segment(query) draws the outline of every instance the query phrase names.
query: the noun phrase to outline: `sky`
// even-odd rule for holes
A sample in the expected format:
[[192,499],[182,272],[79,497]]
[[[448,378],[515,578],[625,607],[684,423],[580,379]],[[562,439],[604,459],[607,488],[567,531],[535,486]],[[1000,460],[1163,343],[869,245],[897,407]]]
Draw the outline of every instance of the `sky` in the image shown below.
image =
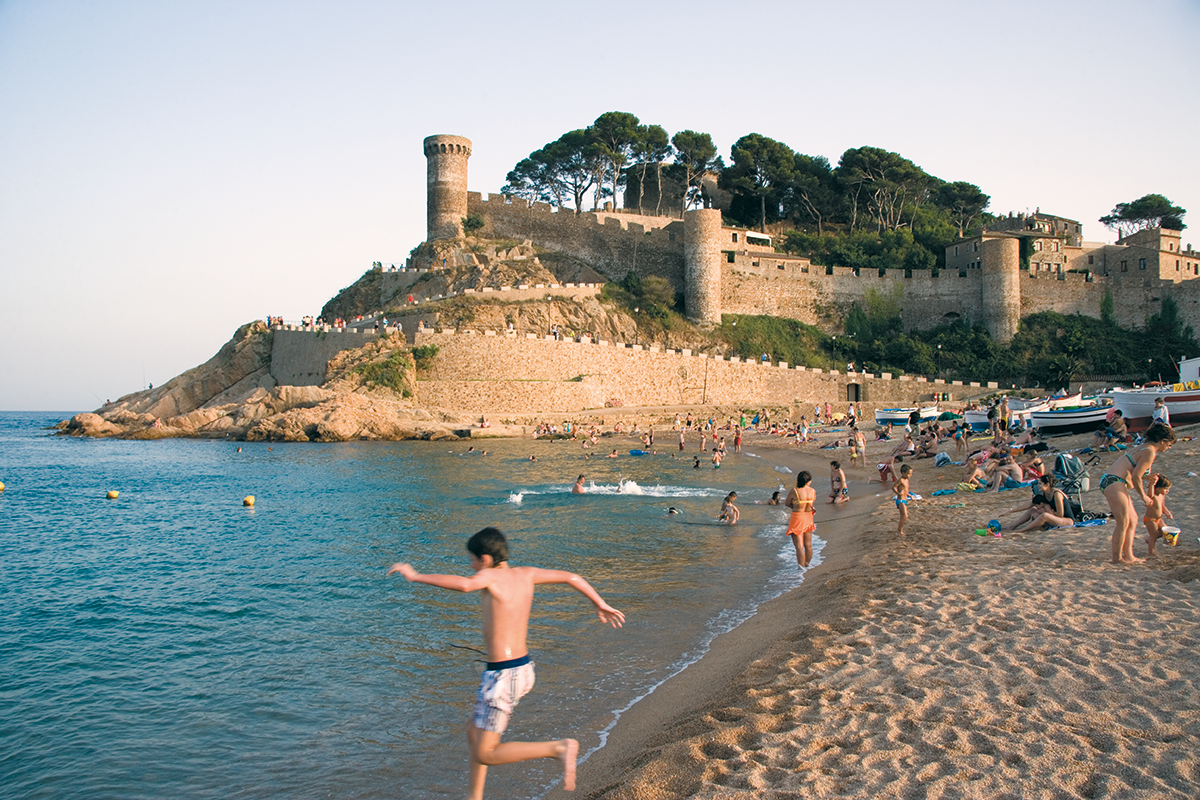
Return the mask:
[[378,261],[398,264],[425,236],[425,136],[451,133],[471,138],[470,189],[497,193],[510,169],[528,153],[610,110],[628,111],[667,129],[709,131],[725,157],[738,137],[754,131],[835,163],[845,149],[869,145],[898,152],[941,179],[975,182],[990,196],[993,213],[1040,210],[1082,221],[1088,241],[1114,239],[1096,220],[1118,204],[1155,192],[1192,211],[1192,227],[1200,227],[1200,73],[1193,46],[1200,33],[1200,1],[1016,0],[1007,3],[911,2],[706,2],[426,2],[258,0],[0,0],[0,409],[78,412],[170,378],[210,358],[241,324],[273,314],[293,320],[312,313]]

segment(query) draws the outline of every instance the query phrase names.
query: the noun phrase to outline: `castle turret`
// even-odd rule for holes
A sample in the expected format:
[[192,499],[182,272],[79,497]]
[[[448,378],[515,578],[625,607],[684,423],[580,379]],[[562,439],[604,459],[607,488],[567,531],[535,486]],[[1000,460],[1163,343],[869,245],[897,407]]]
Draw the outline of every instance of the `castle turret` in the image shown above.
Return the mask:
[[994,340],[1002,344],[1008,344],[1018,330],[1021,314],[1020,271],[1020,241],[1018,237],[1002,236],[983,240],[981,258],[982,280],[982,302],[984,322]]
[[471,141],[465,137],[450,135],[434,135],[424,139],[424,152],[427,159],[427,240],[453,238],[463,235],[461,219],[467,215],[467,163],[471,153]]
[[722,311],[722,283],[721,279],[723,231],[721,211],[717,209],[698,209],[684,213],[684,267],[685,311],[687,316],[696,321],[720,323]]

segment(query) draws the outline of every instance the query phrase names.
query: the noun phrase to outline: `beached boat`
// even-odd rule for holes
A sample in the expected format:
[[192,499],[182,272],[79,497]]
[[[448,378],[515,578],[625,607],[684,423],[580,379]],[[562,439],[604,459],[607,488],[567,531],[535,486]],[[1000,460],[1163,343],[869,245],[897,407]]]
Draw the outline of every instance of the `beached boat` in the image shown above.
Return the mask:
[[1074,407],[1054,408],[1030,412],[1030,425],[1044,436],[1069,433],[1093,432],[1104,423],[1111,407],[1098,405],[1092,400],[1090,405],[1086,405]]
[[1130,431],[1143,431],[1151,425],[1156,398],[1163,398],[1169,415],[1170,425],[1175,426],[1200,422],[1200,383],[1193,381],[1186,384],[1178,384],[1168,387],[1158,387],[1129,390],[1115,389],[1108,393],[1117,409],[1121,411]]
[[1107,393],[1124,418],[1130,431],[1142,431],[1150,426],[1156,399],[1162,398],[1167,408],[1171,426],[1200,422],[1200,358],[1180,360],[1179,373],[1182,382],[1171,385],[1142,387],[1138,389],[1114,389]]
[[[876,424],[882,426],[887,424],[900,425],[907,424],[912,413],[918,410],[916,406],[906,408],[899,408],[879,409],[875,411],[875,418]],[[936,419],[941,411],[937,404],[920,408],[920,421],[925,422]]]

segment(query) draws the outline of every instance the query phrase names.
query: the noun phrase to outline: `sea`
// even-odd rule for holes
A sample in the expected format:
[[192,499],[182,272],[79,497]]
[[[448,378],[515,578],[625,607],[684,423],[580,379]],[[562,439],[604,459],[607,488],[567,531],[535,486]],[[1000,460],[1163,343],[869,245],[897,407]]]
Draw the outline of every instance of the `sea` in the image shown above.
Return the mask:
[[[730,456],[719,470],[666,442],[657,454],[631,455],[636,438],[605,438],[590,452],[577,443],[530,440],[270,444],[214,440],[125,441],[61,437],[46,429],[72,412],[0,412],[0,740],[0,785],[6,798],[448,798],[462,796],[467,770],[465,724],[482,668],[479,598],[386,576],[391,564],[404,560],[422,572],[471,574],[464,541],[481,527],[497,526],[509,537],[513,563],[576,571],[628,619],[621,630],[600,624],[588,600],[565,586],[538,587],[528,636],[538,682],[513,716],[505,740],[579,738],[584,758],[603,746],[622,714],[704,654],[714,639],[749,618],[762,603],[803,584],[785,529],[787,510],[764,502],[795,483],[789,470],[749,453]],[[559,781],[559,765],[546,760],[490,769],[488,796],[538,799]],[[716,521],[722,497],[737,490],[742,522],[733,528]],[[570,493],[581,473],[588,493]]]

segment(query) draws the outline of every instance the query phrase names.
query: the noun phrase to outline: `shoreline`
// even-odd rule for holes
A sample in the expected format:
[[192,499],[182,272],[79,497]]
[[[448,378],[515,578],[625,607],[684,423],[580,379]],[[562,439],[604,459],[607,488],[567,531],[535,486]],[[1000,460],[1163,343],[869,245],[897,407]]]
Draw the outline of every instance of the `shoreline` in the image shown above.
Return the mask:
[[[1182,441],[1154,465],[1177,482],[1169,504],[1185,533],[1178,548],[1159,545],[1157,558],[1127,568],[1107,563],[1112,521],[1100,526],[977,537],[973,529],[1029,499],[1027,491],[931,497],[933,489],[954,487],[960,470],[918,461],[912,489],[927,498],[914,506],[904,541],[895,536],[896,517],[882,501],[858,524],[830,526],[821,564],[809,571],[802,586],[764,604],[746,623],[716,639],[702,658],[626,712],[603,747],[580,766],[578,798],[616,800],[692,797],[906,797],[917,791],[985,799],[1017,791],[1045,796],[1193,797],[1200,779],[1200,666],[1194,657],[1200,635],[1200,484],[1187,473],[1200,471],[1200,445]],[[812,454],[759,453],[794,470]],[[1104,497],[1094,488],[1084,496],[1085,509],[1107,512]],[[1145,530],[1139,525],[1135,553],[1146,555]],[[1082,445],[1080,437],[1052,441],[1061,449]],[[1091,468],[1094,483],[1114,457]],[[556,788],[547,798],[572,797]]]
[[[703,718],[724,707],[754,687],[756,665],[774,662],[792,648],[795,619],[806,619],[811,624],[827,624],[842,616],[843,607],[834,598],[847,602],[853,573],[864,552],[848,518],[837,526],[837,518],[821,520],[823,490],[818,489],[818,525],[828,526],[817,534],[825,541],[820,562],[805,574],[803,584],[759,606],[755,614],[733,630],[716,637],[701,658],[667,680],[625,712],[608,735],[607,743],[580,765],[578,791],[572,794],[557,788],[545,795],[546,800],[606,798],[611,790],[620,787],[632,768],[640,767],[666,745],[704,732]],[[804,468],[812,471],[816,486],[823,475],[812,468],[821,456],[808,450],[767,445],[755,452],[754,444],[744,449],[775,464],[792,469],[792,476]],[[672,771],[668,762],[665,775],[656,775],[652,782],[661,786],[661,798],[685,796],[696,788],[693,781],[679,782],[669,777]],[[872,503],[873,497],[852,498],[840,516],[877,515],[884,503]],[[782,630],[789,632],[781,638],[776,635]]]

